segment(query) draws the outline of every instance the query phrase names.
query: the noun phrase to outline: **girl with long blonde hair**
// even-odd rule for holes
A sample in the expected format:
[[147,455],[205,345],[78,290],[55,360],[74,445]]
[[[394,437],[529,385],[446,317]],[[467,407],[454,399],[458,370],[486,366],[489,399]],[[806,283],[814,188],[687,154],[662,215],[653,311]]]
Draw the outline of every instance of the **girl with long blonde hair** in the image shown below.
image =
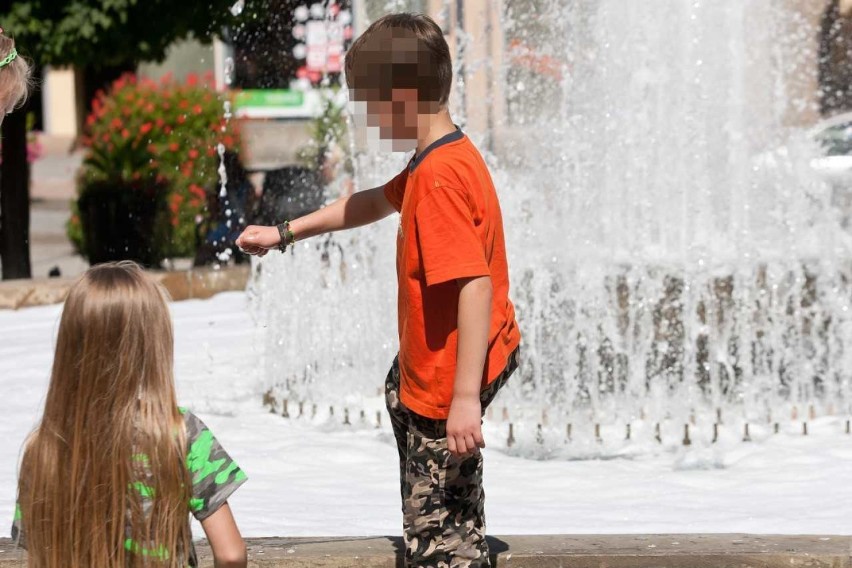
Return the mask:
[[14,110],[25,101],[31,84],[31,67],[27,62],[17,51],[14,40],[5,34],[2,28],[0,28],[0,123],[2,123],[3,117]]
[[49,388],[41,422],[25,444],[18,482],[18,501],[12,535],[28,552],[29,566],[36,568],[119,568],[143,566],[183,567],[197,565],[189,524],[190,512],[199,520],[210,542],[216,566],[246,566],[245,547],[226,500],[247,477],[198,418],[177,405],[173,375],[173,333],[166,293],[135,264],[124,262],[99,265],[87,271],[71,288],[62,313]]

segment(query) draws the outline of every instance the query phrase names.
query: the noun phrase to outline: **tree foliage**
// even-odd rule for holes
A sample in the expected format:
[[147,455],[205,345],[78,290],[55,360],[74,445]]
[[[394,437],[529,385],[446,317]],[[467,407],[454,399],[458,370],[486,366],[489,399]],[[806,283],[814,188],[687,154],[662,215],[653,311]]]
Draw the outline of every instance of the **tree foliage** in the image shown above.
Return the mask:
[[122,0],[15,0],[10,3],[0,1],[0,20],[4,29],[15,39],[20,51],[30,57],[39,65],[74,65],[96,68],[120,67],[148,61],[161,61],[165,57],[168,46],[175,41],[191,36],[206,42],[225,25],[235,20],[228,9],[233,0]]

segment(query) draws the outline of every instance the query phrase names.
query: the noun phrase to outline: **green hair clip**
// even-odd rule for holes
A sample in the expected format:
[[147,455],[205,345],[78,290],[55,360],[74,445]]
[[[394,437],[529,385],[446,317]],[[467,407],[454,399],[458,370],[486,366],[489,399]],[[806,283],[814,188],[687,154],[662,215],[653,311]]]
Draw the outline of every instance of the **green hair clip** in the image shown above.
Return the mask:
[[1,68],[9,64],[16,59],[17,55],[18,55],[16,49],[13,47],[9,53],[4,59],[0,60],[0,68]]

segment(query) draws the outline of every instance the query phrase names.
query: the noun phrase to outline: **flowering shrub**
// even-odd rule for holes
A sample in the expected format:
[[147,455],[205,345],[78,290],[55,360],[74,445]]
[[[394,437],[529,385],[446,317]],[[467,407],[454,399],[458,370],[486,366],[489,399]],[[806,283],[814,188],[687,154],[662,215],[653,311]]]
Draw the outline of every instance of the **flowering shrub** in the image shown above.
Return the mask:
[[[167,198],[171,235],[166,245],[165,256],[191,256],[195,251],[197,222],[205,212],[208,191],[216,191],[218,163],[217,144],[222,143],[226,149],[238,149],[239,139],[235,122],[224,119],[224,96],[213,89],[212,74],[201,79],[194,75],[189,75],[184,83],[178,83],[169,76],[158,82],[128,74],[115,81],[108,92],[98,92],[92,103],[92,112],[87,118],[83,144],[88,150],[79,178],[79,191],[82,196],[88,185],[106,180],[118,182],[136,182],[147,179],[160,183],[165,181],[169,187]],[[74,215],[69,224],[69,237],[79,236],[79,216]]]

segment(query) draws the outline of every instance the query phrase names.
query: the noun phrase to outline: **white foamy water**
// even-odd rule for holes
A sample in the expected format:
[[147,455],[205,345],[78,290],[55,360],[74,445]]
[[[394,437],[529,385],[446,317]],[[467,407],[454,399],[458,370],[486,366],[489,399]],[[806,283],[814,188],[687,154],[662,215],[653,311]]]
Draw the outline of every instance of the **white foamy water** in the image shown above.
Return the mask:
[[[768,0],[629,3],[615,0],[516,2],[502,17],[506,43],[499,74],[508,106],[507,116],[489,132],[469,132],[485,152],[503,207],[514,298],[523,335],[523,362],[513,391],[504,401],[517,425],[533,432],[546,412],[552,429],[600,424],[617,429],[638,420],[681,428],[693,419],[712,423],[718,409],[741,422],[770,422],[814,405],[817,415],[851,414],[852,322],[850,315],[852,242],[832,201],[832,190],[813,175],[808,163],[816,149],[789,122],[814,101],[802,98],[802,84],[813,75],[809,53],[817,31],[798,13]],[[269,331],[263,353],[263,384],[284,399],[346,403],[373,396],[374,376],[382,374],[396,349],[393,221],[301,245],[293,256],[268,255],[252,287],[259,324]],[[403,167],[404,157],[361,156],[358,163],[359,188],[378,186]],[[548,61],[555,73],[535,74],[514,63],[518,53]],[[463,60],[456,67],[490,65],[490,61]],[[484,150],[488,140],[495,140],[495,154]]]
[[[838,418],[822,418],[812,423],[808,437],[798,435],[799,424],[787,423],[777,437],[757,428],[753,443],[740,443],[739,424],[723,431],[717,448],[708,444],[706,429],[693,432],[694,444],[688,451],[679,445],[680,431],[664,432],[664,445],[656,444],[650,431],[634,430],[635,449],[626,448],[607,459],[537,461],[504,454],[506,428],[497,415],[486,423],[486,487],[490,534],[744,532],[784,534],[850,534],[852,527],[847,504],[852,501],[852,447]],[[316,422],[282,418],[261,407],[256,394],[264,379],[258,359],[264,349],[263,332],[256,330],[243,293],[228,293],[207,301],[190,301],[172,304],[176,330],[176,368],[180,401],[200,415],[250,477],[230,502],[245,536],[379,535],[400,533],[401,520],[396,449],[386,418],[381,429],[359,425],[357,407],[352,407],[352,427],[344,427],[339,407],[333,422],[318,414]],[[6,395],[0,429],[0,519],[7,519],[6,537],[13,514],[16,467],[22,442],[39,417],[46,391],[60,306],[0,312],[0,388]],[[580,452],[596,446],[588,426],[575,428],[574,443]],[[615,448],[624,433],[603,429],[604,447]],[[380,385],[384,375],[369,378],[374,389]]]

